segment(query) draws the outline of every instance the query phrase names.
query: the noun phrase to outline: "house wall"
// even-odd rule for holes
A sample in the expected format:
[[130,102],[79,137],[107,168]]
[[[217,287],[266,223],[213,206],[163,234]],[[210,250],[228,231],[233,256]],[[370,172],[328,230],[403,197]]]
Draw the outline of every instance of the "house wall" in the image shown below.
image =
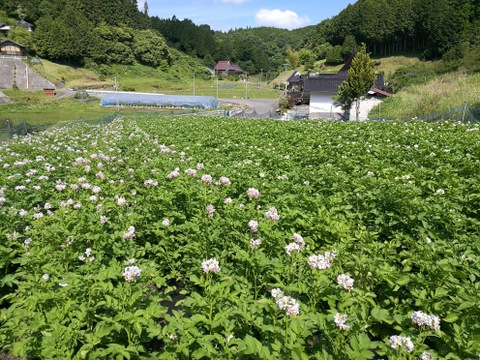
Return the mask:
[[[365,99],[361,100],[360,104],[359,121],[363,121],[368,119],[368,115],[371,110],[382,101],[380,98],[374,97],[368,97]],[[358,120],[356,118],[355,105],[354,103],[350,112],[350,120],[354,121]],[[379,116],[376,114],[372,114],[372,118],[375,118]]]
[[[330,93],[312,92],[310,100],[310,119],[341,119],[344,113],[342,109],[334,106],[332,97],[336,95],[335,93]],[[360,101],[360,106],[359,121],[363,121],[368,119],[368,115],[374,106],[378,105],[382,100],[376,97],[369,97]],[[349,121],[356,121],[355,102],[350,111]],[[372,114],[372,117],[377,117],[377,114]]]
[[0,51],[2,55],[6,55],[23,56],[24,54],[21,48],[18,46],[14,44],[4,44],[0,46]]
[[341,108],[333,105],[333,101],[332,97],[336,95],[335,93],[329,93],[317,92],[313,91],[310,95],[310,106],[309,110],[311,119],[316,119],[320,118],[329,119],[336,119],[341,118],[343,112]]

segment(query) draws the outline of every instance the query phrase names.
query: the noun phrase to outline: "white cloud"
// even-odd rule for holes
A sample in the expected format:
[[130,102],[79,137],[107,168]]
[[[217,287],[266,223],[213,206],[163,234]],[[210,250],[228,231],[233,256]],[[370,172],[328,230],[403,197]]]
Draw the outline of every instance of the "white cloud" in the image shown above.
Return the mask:
[[305,26],[310,23],[310,19],[305,16],[300,16],[293,11],[289,10],[282,11],[278,9],[271,10],[267,9],[260,9],[255,16],[256,23],[260,26],[269,26],[288,29],[293,29]]

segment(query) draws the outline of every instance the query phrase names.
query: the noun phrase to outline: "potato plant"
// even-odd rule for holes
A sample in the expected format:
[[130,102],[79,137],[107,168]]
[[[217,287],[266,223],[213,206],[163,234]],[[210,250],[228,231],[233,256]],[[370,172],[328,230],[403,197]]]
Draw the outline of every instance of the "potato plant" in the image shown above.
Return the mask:
[[22,359],[148,359],[478,359],[480,351],[480,238],[480,126],[447,122],[432,124],[418,122],[348,123],[314,121],[283,121],[143,115],[120,118],[107,125],[94,126],[79,124],[0,144],[0,351]]

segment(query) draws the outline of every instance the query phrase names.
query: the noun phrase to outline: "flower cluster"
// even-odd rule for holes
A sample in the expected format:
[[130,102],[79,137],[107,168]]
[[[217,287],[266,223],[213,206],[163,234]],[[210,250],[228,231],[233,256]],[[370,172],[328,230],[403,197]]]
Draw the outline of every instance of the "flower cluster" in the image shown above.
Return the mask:
[[207,273],[207,274],[211,272],[213,273],[217,273],[221,271],[220,270],[219,264],[217,260],[213,258],[210,259],[202,261],[202,268],[203,272]]
[[203,175],[202,174],[201,181],[201,182],[211,185],[213,180],[212,176],[207,174]]
[[422,358],[420,359],[425,360],[434,360],[434,358],[432,354],[428,352],[424,351],[423,353],[422,351]]
[[95,258],[94,256],[90,256],[91,254],[91,248],[87,248],[85,251],[85,256],[82,255],[77,258],[81,261],[87,261],[92,262],[96,259]]
[[254,249],[260,246],[262,241],[259,239],[251,239],[250,242],[250,246],[253,250]]
[[325,252],[324,255],[320,254],[316,255],[315,254],[309,257],[308,263],[311,268],[314,269],[318,269],[323,270],[329,268],[330,268],[331,264],[333,260],[336,256],[336,252],[335,250],[332,252]]
[[304,240],[302,236],[296,233],[294,233],[291,238],[294,242],[300,246],[302,250],[305,246],[305,244]]
[[220,185],[226,186],[231,185],[231,182],[229,178],[224,176],[221,176],[218,181],[217,184]]
[[390,346],[394,349],[400,348],[404,348],[406,352],[410,353],[411,352],[413,351],[414,347],[413,343],[409,337],[405,337],[394,335],[395,336],[391,336],[389,340]]
[[190,169],[185,170],[185,172],[188,176],[193,177],[195,177],[197,173],[198,172],[194,169],[188,168]]
[[305,243],[302,236],[296,233],[294,233],[291,239],[295,242],[293,242],[288,244],[285,248],[285,250],[288,256],[290,256],[294,252],[298,253],[302,251],[305,247]]
[[207,214],[208,212],[208,217],[211,218],[214,216],[215,210],[214,206],[210,204],[206,206]]
[[271,293],[272,295],[276,300],[276,304],[279,309],[285,311],[286,315],[291,316],[297,316],[299,313],[299,305],[297,301],[293,298],[289,296],[284,296],[283,292],[280,289],[276,288],[277,289],[272,289]]
[[300,245],[294,242],[290,243],[285,247],[285,250],[288,256],[291,256],[293,252],[300,253],[302,249]]
[[129,282],[135,281],[135,280],[139,278],[142,271],[139,267],[135,266],[129,266],[125,268],[123,275],[126,281]]
[[416,311],[411,314],[411,319],[413,323],[418,325],[419,326],[426,326],[430,328],[432,330],[440,330],[440,319],[439,317],[432,314],[427,314],[421,311]]
[[177,169],[171,172],[167,175],[167,179],[172,180],[173,180],[179,177],[180,175],[179,171]]
[[250,200],[254,199],[258,199],[260,196],[260,191],[254,188],[249,188],[246,192]]
[[353,280],[350,276],[343,274],[342,274],[337,277],[337,282],[338,284],[343,286],[344,289],[349,291],[353,289],[354,278]]
[[249,227],[252,232],[254,233],[258,232],[258,222],[254,220],[250,220],[248,224]]
[[127,230],[128,231],[124,233],[123,236],[124,239],[133,239],[135,236],[135,228],[134,226],[130,226]]
[[158,185],[158,182],[157,182],[153,180],[149,179],[144,181],[144,185],[148,187],[154,187]]
[[334,317],[334,321],[337,327],[338,327],[342,330],[347,330],[351,327],[350,326],[346,324],[346,322],[348,318],[346,314],[344,314],[336,313]]
[[280,218],[278,214],[277,210],[275,207],[271,207],[268,211],[264,213],[265,220],[266,219],[270,219],[274,221],[278,221]]
[[170,220],[168,218],[164,218],[162,221],[162,225],[165,227],[168,227],[170,224]]

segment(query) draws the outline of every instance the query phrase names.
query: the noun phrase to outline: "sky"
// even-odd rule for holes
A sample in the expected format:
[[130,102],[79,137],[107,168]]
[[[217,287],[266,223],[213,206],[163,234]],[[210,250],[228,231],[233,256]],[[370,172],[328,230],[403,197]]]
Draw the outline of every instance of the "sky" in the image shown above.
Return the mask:
[[[284,0],[187,0],[183,1],[147,0],[149,15],[161,18],[170,18],[174,15],[179,19],[189,18],[197,25],[208,24],[214,30],[227,31],[231,29],[240,28],[266,26],[282,28],[289,30],[317,24],[323,20],[336,15],[349,4],[356,2],[352,0],[304,0],[300,1]],[[145,0],[137,0],[139,9],[143,11]]]

